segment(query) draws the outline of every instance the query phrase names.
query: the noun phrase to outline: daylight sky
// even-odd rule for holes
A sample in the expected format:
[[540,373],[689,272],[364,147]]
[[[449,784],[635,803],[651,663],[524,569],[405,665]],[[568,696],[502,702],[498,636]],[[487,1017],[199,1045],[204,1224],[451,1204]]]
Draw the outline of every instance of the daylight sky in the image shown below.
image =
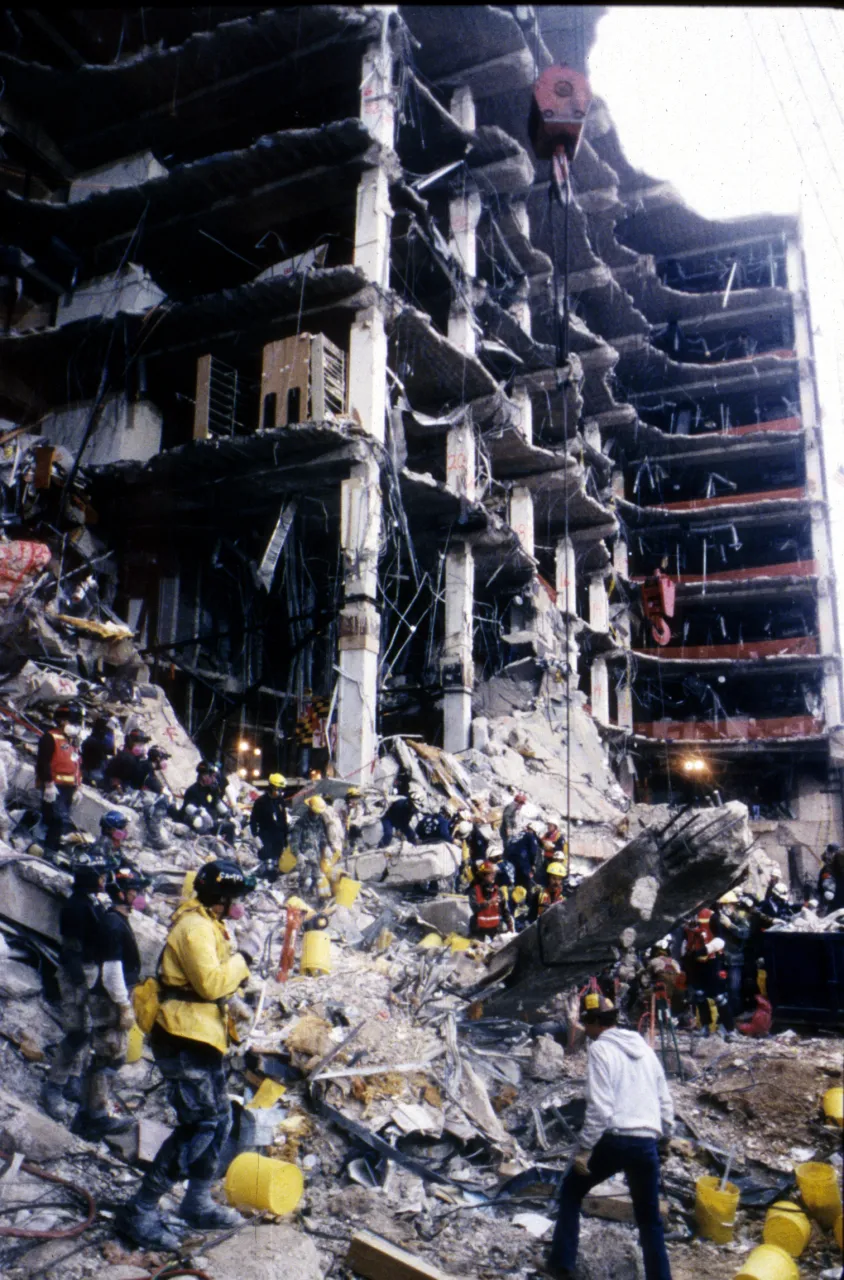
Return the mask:
[[599,21],[588,70],[593,91],[607,101],[628,160],[654,177],[672,182],[689,205],[706,217],[721,218],[766,212],[800,212],[803,221],[839,592],[839,614],[844,620],[844,484],[834,478],[844,459],[844,392],[844,244],[844,13],[828,8],[635,7],[612,7]]

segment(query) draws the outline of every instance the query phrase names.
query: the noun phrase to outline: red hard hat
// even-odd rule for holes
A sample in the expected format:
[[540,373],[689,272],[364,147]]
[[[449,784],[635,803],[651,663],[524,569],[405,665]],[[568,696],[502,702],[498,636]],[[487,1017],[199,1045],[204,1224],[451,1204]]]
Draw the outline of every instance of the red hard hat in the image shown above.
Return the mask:
[[517,792],[514,797],[514,803],[525,803],[527,799],[526,795],[522,792]]
[[713,912],[710,908],[702,908],[697,915],[697,920],[700,922],[707,923],[712,919]]

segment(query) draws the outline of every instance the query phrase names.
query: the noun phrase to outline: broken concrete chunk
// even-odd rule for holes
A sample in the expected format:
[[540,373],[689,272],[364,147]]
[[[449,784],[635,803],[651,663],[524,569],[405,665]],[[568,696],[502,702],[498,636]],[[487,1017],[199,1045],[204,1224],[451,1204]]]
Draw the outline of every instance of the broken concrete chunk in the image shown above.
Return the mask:
[[321,1280],[323,1273],[318,1252],[310,1239],[302,1232],[287,1224],[273,1223],[249,1227],[246,1233],[238,1233],[213,1248],[213,1273],[216,1280],[276,1280],[282,1273],[285,1280]]
[[535,1041],[530,1062],[527,1072],[531,1079],[549,1082],[558,1081],[564,1069],[565,1055],[564,1049],[549,1035],[540,1035]]
[[0,998],[21,999],[40,994],[42,985],[40,977],[36,971],[27,965],[6,959],[0,967]]
[[419,919],[436,930],[444,937],[452,933],[467,934],[472,911],[466,897],[451,895],[436,899],[416,908],[416,914]]

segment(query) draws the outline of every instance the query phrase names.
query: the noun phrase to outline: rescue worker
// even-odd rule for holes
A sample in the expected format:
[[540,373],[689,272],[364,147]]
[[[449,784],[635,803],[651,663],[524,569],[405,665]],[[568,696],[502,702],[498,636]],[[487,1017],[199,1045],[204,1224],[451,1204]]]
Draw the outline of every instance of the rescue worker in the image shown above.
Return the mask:
[[67,1124],[73,1116],[68,1102],[80,1102],[82,1097],[82,1078],[91,1041],[90,987],[94,985],[98,973],[100,931],[104,908],[98,899],[110,867],[105,860],[87,852],[77,856],[73,861],[71,893],[60,909],[59,922],[61,940],[57,975],[63,1036],[56,1050],[49,1074],[41,1093],[41,1105],[54,1120]]
[[513,920],[503,890],[496,883],[496,869],[492,862],[486,861],[477,866],[475,879],[468,891],[468,898],[472,914],[468,932],[472,938],[491,939],[499,932],[502,924],[509,930],[513,930]]
[[91,847],[89,853],[103,860],[110,871],[115,871],[122,863],[121,847],[128,835],[128,820],[126,816],[116,809],[111,809],[100,818],[100,835]]
[[547,878],[549,865],[552,861],[564,866],[564,875],[568,862],[565,837],[557,825],[552,823],[547,826],[541,837],[541,848],[534,871],[537,884],[545,886]]
[[517,792],[510,803],[503,808],[500,831],[502,841],[505,849],[510,841],[514,839],[521,829],[521,811],[527,799],[526,795],[522,792]]
[[383,848],[390,844],[396,831],[412,845],[418,844],[417,835],[410,826],[418,812],[416,804],[412,797],[408,795],[402,795],[391,803],[382,817],[382,837],[378,847]]
[[724,960],[728,976],[728,990],[731,1008],[734,1014],[740,1013],[743,1005],[742,986],[746,946],[750,936],[750,916],[741,904],[739,895],[732,889],[718,899],[711,923],[713,935],[725,939]]
[[226,843],[233,844],[237,831],[232,811],[224,798],[222,782],[213,767],[204,760],[197,767],[197,779],[184,793],[182,810],[179,819],[199,833],[219,835]]
[[287,779],[280,772],[269,775],[267,789],[254,802],[249,821],[250,831],[261,843],[260,858],[264,866],[264,875],[268,880],[277,879],[279,859],[289,840],[289,821],[283,791]]
[[81,730],[81,713],[74,705],[65,705],[55,711],[55,728],[44,733],[39,740],[35,767],[36,783],[41,787],[43,796],[42,813],[46,826],[44,849],[47,854],[59,853],[61,837],[69,829],[72,802],[82,777],[80,760],[76,744]]
[[727,978],[723,955],[725,947],[724,939],[713,935],[711,924],[713,913],[710,908],[703,908],[698,912],[695,922],[687,928],[684,946],[684,966],[693,1000],[695,1004],[703,1035],[708,1037],[712,1032],[712,1013],[709,1002],[714,1003],[716,1014],[724,1028],[726,1039],[732,1040],[735,1029],[735,1023],[728,995]]
[[237,993],[250,974],[242,954],[235,953],[226,923],[251,887],[238,865],[231,860],[214,860],[200,867],[194,883],[194,897],[179,905],[174,914],[159,965],[159,1009],[148,1041],[167,1087],[169,1103],[176,1113],[177,1127],[159,1149],[144,1177],[140,1189],[118,1215],[117,1229],[144,1248],[176,1249],[180,1239],[164,1224],[157,1204],[178,1180],[188,1179],[187,1190],[177,1214],[189,1224],[202,1230],[236,1226],[243,1220],[237,1212],[216,1203],[209,1194],[218,1172],[219,1158],[231,1128],[232,1118],[223,1060],[229,1043],[228,1017],[246,1019],[251,1010]]
[[304,800],[306,811],[293,828],[290,839],[290,847],[297,860],[299,895],[307,900],[308,895],[326,898],[331,894],[327,870],[332,870],[341,853],[341,849],[332,844],[331,836],[333,832],[326,802],[321,795],[313,795]]
[[425,842],[440,841],[450,842],[452,840],[454,823],[450,812],[447,806],[443,804],[436,814],[426,814],[421,816],[416,825],[415,832],[417,840]]
[[822,864],[818,878],[816,895],[819,905],[819,915],[827,915],[844,907],[844,857],[838,844],[829,843],[823,855]]
[[759,910],[762,916],[768,917],[771,922],[779,920],[786,921],[790,920],[794,913],[788,898],[788,886],[775,875],[769,881],[765,896],[759,906]]
[[533,886],[537,859],[541,857],[542,848],[538,830],[538,824],[529,824],[526,830],[504,846],[504,858],[512,866],[514,883],[523,886],[529,893]]
[[565,900],[563,889],[566,870],[564,864],[557,862],[550,862],[546,869],[546,882],[545,887],[535,886],[533,897],[534,906],[530,919],[535,920],[540,916],[550,907]]
[[118,793],[126,789],[139,789],[142,772],[142,763],[145,759],[150,736],[140,729],[133,729],[126,734],[123,746],[119,752],[105,763],[103,781],[104,789],[109,793]]
[[72,1132],[95,1141],[107,1134],[127,1130],[133,1122],[131,1116],[117,1117],[109,1113],[114,1075],[125,1062],[129,1031],[135,1022],[130,993],[139,980],[141,963],[137,944],[129,922],[132,910],[142,911],[147,903],[142,892],[149,884],[149,878],[133,868],[121,867],[106,879],[106,889],[112,906],[101,915],[98,931],[99,974],[89,998],[92,1031],[91,1040],[92,1059],[83,1086],[81,1105],[72,1125]]
[[578,1246],[581,1201],[592,1188],[618,1172],[623,1172],[629,1189],[642,1250],[646,1280],[669,1280],[671,1276],[659,1206],[660,1152],[665,1150],[672,1134],[674,1116],[672,1100],[660,1060],[638,1033],[616,1027],[617,1012],[611,1001],[595,988],[588,990],[580,1002],[580,1016],[587,1038],[587,1107],[574,1164],[562,1183],[557,1221],[547,1262],[536,1274],[549,1280],[574,1280]]
[[115,732],[110,720],[104,717],[98,717],[94,722],[91,733],[81,744],[81,762],[84,781],[92,785],[102,785],[106,763],[115,755]]

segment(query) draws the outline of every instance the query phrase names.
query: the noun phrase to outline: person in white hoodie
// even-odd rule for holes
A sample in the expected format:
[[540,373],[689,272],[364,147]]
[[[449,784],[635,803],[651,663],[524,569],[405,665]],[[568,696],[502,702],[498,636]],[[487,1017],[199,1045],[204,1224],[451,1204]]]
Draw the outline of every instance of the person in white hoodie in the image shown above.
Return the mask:
[[655,1053],[636,1032],[616,1028],[617,1010],[597,988],[588,990],[581,1002],[581,1020],[588,1038],[587,1106],[577,1154],[561,1188],[558,1217],[546,1266],[536,1274],[549,1280],[573,1280],[578,1248],[580,1204],[591,1188],[622,1171],[628,1184],[644,1258],[646,1280],[672,1280],[659,1210],[660,1151],[666,1147],[673,1128],[673,1106],[663,1069]]

